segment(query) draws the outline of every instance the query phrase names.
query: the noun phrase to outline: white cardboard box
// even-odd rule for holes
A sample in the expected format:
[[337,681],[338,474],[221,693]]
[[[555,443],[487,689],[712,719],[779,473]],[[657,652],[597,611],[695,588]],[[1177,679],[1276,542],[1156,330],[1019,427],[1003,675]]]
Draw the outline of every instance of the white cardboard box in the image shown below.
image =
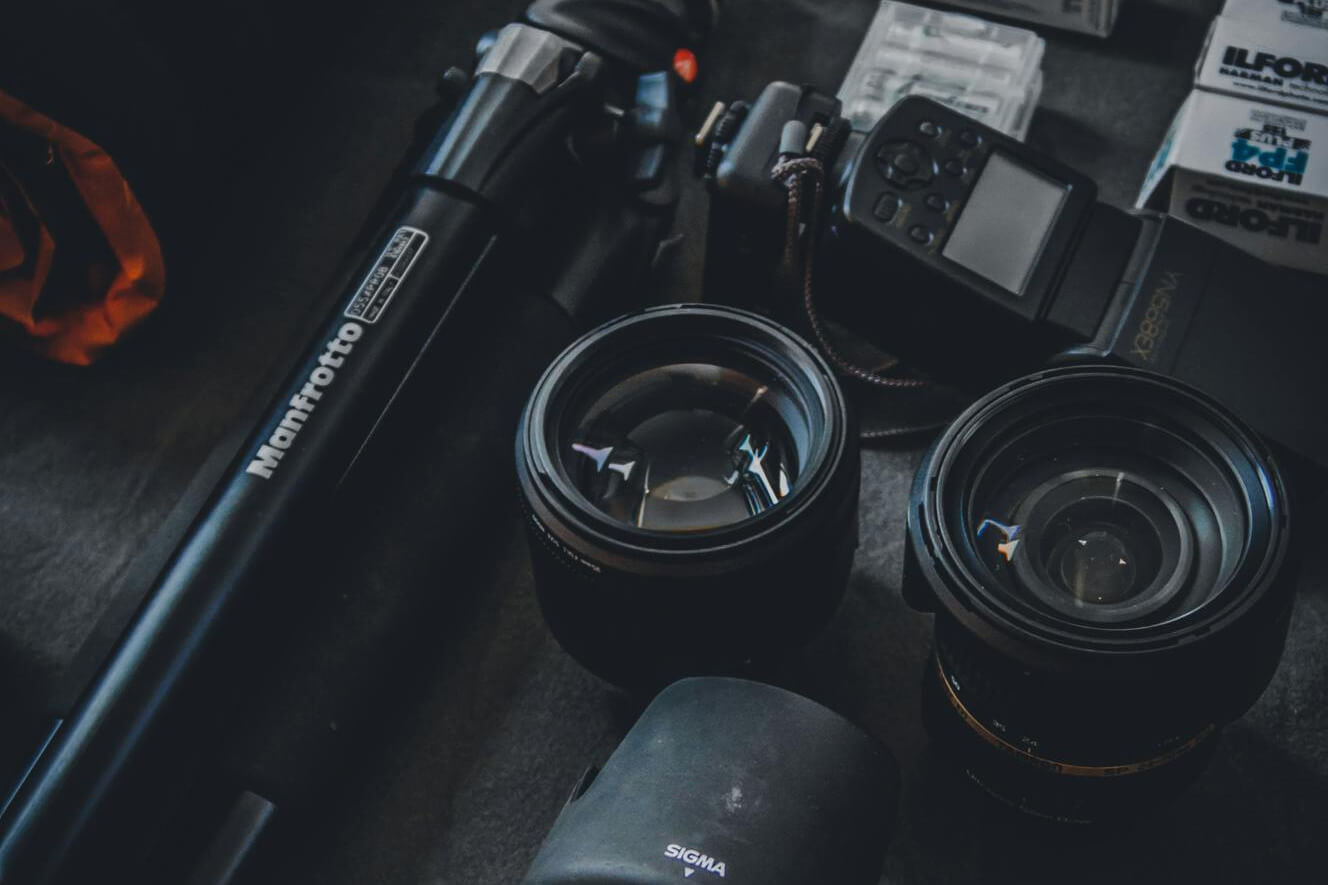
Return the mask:
[[1328,0],[1227,0],[1222,13],[1223,17],[1267,24],[1272,24],[1316,30],[1328,37]]
[[1259,21],[1224,16],[1214,20],[1196,71],[1196,83],[1200,88],[1321,113],[1328,113],[1328,30],[1286,24],[1274,19]]
[[1022,141],[1043,88],[1041,65],[1046,41],[1029,29],[994,23],[966,14],[947,12],[893,0],[882,1],[839,90],[845,116],[859,132],[868,132],[900,99],[913,94],[931,98]]
[[939,0],[944,4],[983,13],[1060,29],[1080,32],[1104,37],[1110,34],[1115,25],[1120,3],[1116,0]]
[[1328,274],[1328,138],[1328,117],[1259,103],[1227,95],[1194,90],[1178,112],[1146,178],[1136,206],[1164,210],[1273,263]]

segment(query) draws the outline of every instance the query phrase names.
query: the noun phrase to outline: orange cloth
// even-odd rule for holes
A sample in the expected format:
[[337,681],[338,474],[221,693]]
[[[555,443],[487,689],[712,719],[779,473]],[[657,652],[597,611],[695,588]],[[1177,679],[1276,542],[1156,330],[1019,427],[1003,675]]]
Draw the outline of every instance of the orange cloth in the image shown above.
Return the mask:
[[[0,314],[22,325],[38,351],[53,360],[85,366],[156,307],[165,289],[165,269],[160,244],[145,214],[114,162],[99,146],[0,91],[0,126],[12,126],[41,138],[50,145],[52,161],[61,161],[93,220],[107,240],[117,263],[116,268],[87,268],[88,292],[61,301],[75,305],[48,316],[36,309],[60,245],[42,223],[33,255],[26,250],[9,220],[12,215],[0,198]],[[110,276],[111,282],[98,290],[92,281]],[[30,266],[25,272],[16,271],[31,259]]]

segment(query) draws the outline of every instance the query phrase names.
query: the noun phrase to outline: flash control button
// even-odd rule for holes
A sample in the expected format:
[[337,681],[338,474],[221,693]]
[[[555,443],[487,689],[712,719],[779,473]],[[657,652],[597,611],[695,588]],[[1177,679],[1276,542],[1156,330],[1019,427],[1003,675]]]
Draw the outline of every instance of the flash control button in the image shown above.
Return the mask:
[[908,235],[912,240],[920,245],[926,245],[930,243],[932,239],[932,232],[922,225],[915,225],[909,229]]
[[902,174],[911,176],[916,174],[920,170],[920,165],[917,160],[912,154],[906,152],[902,152],[891,158],[891,164],[895,170]]
[[881,196],[877,202],[873,212],[874,216],[879,220],[883,222],[889,222],[894,218],[898,211],[901,203],[900,198],[895,194],[891,192],[886,192]]
[[884,144],[877,153],[878,166],[885,179],[897,187],[906,190],[916,189],[927,186],[934,178],[936,173],[935,159],[918,143],[904,140],[894,140]]

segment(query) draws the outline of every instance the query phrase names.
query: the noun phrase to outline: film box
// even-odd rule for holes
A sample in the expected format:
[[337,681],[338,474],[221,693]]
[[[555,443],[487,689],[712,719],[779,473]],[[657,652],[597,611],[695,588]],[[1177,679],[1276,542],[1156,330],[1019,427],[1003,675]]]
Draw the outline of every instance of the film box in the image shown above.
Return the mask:
[[1110,34],[1115,25],[1119,8],[1119,0],[939,0],[945,5],[1064,30],[1074,31],[1104,37]]
[[1296,27],[1319,33],[1328,39],[1328,0],[1227,0],[1222,13],[1222,17],[1260,23]]
[[[1196,84],[1199,88],[1328,115],[1328,30],[1296,24],[1266,15],[1256,19],[1246,18],[1243,12],[1234,17],[1225,13],[1213,21],[1196,72]],[[1272,0],[1273,5],[1283,5]]]
[[1328,244],[1324,239],[1328,206],[1328,116],[1195,89],[1181,107],[1147,175],[1136,207],[1166,211],[1270,262],[1322,274],[1328,273]]

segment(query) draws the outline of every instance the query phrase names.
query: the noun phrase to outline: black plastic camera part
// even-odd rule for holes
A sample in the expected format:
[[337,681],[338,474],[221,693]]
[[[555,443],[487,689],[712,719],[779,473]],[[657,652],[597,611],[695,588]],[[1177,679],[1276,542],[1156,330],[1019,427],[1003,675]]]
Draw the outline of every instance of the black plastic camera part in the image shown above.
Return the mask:
[[899,778],[895,761],[882,745],[834,712],[793,693],[756,682],[714,677],[683,680],[662,691],[646,710],[599,773],[582,781],[562,812],[527,875],[524,885],[671,885],[678,882],[750,885],[875,885],[879,882],[898,804]]
[[697,49],[706,41],[719,15],[720,0],[536,0],[526,12],[526,18],[533,24],[581,44],[592,46],[608,57],[638,70],[664,69],[668,67],[676,51],[683,49]]
[[806,342],[770,321],[745,311],[708,305],[675,305],[620,318],[584,336],[555,360],[535,388],[518,431],[516,461],[540,604],[552,632],[569,653],[594,673],[621,686],[655,689],[683,676],[742,672],[749,663],[770,661],[801,646],[830,619],[844,593],[857,539],[859,456],[856,432],[843,394],[828,365]]
[[769,297],[784,247],[788,192],[770,176],[777,161],[784,124],[792,120],[802,123],[810,133],[816,126],[829,127],[839,114],[841,102],[812,88],[778,81],[769,85],[749,108],[742,101],[715,109],[716,119],[700,140],[698,167],[706,181],[711,197],[704,286],[707,301],[758,310],[770,310]]
[[973,405],[937,440],[916,475],[908,521],[903,593],[912,606],[937,615],[934,654],[924,674],[924,720],[935,743],[987,791],[1024,812],[1063,822],[1107,822],[1129,818],[1173,796],[1200,774],[1223,726],[1242,715],[1266,688],[1280,660],[1293,601],[1287,492],[1281,474],[1264,444],[1222,407],[1200,393],[1161,376],[1124,367],[1087,366],[1045,371],[1005,385]]

